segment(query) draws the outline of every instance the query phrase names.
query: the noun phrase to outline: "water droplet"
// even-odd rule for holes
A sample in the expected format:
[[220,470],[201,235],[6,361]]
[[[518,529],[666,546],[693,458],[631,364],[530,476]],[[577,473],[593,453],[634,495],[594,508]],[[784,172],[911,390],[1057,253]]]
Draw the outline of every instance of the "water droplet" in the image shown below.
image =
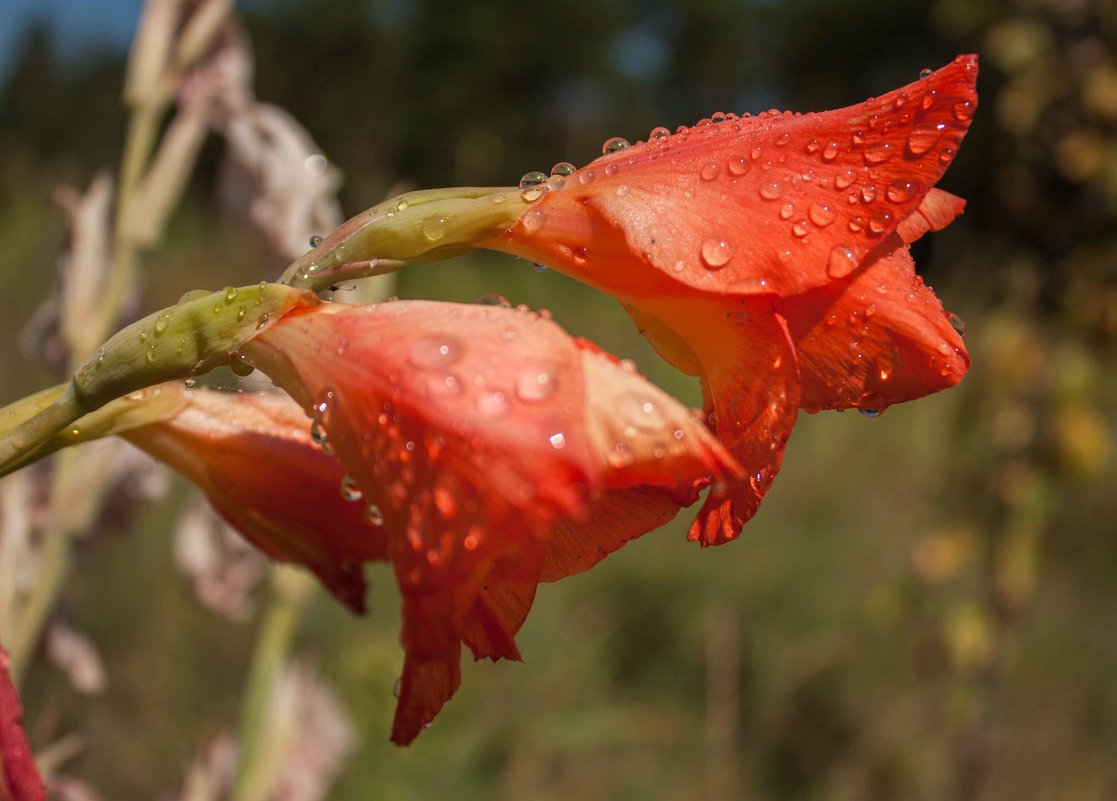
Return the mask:
[[809,216],[812,223],[819,227],[825,227],[832,223],[836,216],[835,211],[829,203],[816,203],[811,204],[809,212]]
[[839,152],[839,146],[837,142],[829,141],[825,146],[822,152],[822,157],[824,161],[831,161],[835,159]]
[[886,196],[888,200],[894,203],[905,203],[913,199],[917,195],[921,188],[920,184],[916,181],[907,179],[897,179],[888,188],[886,192]]
[[99,347],[97,353],[97,363],[103,362],[106,355],[106,349],[103,347]]
[[230,304],[236,299],[238,294],[238,290],[232,287],[228,287],[225,289],[224,300],[226,304]]
[[942,152],[939,155],[939,160],[941,164],[947,165],[954,159],[955,151],[951,148],[944,148]]
[[311,424],[310,431],[311,440],[320,447],[325,448],[328,443],[328,436],[318,419],[314,419]]
[[364,495],[354,480],[350,476],[346,475],[341,479],[339,489],[342,498],[349,502],[356,502],[361,500]]
[[851,185],[855,179],[856,175],[853,169],[847,168],[840,171],[835,175],[834,182],[836,189],[845,189]]
[[794,214],[794,204],[789,202],[782,205],[779,213],[780,219],[787,220]]
[[759,190],[760,196],[767,200],[773,200],[777,199],[783,195],[783,187],[781,183],[777,181],[769,181],[762,184]]
[[907,141],[907,149],[909,154],[916,157],[921,156],[933,148],[942,138],[946,127],[945,123],[939,123],[935,125],[917,126],[910,131]]
[[460,340],[450,335],[438,335],[424,336],[412,342],[409,348],[408,359],[415,366],[426,369],[447,367],[457,362],[464,353],[464,348]]
[[951,326],[960,337],[964,337],[966,332],[966,326],[961,317],[956,314],[950,313],[948,316],[948,320]]
[[[366,507],[364,516],[367,523],[375,527],[381,527],[384,523],[384,518],[380,509],[376,504],[370,504]],[[397,690],[394,687],[394,692]]]
[[544,193],[542,189],[537,186],[529,187],[521,190],[521,197],[524,202],[533,202],[542,197]]
[[864,203],[868,204],[872,203],[877,199],[878,191],[875,185],[869,184],[861,188],[861,197]]
[[628,194],[629,190],[629,186],[626,184],[618,184],[615,189],[615,193],[619,196],[624,196]]
[[184,386],[188,389],[196,387],[196,379],[192,377],[187,377],[189,378],[184,379]]
[[653,128],[649,135],[649,141],[665,138],[670,136],[670,132],[666,127],[658,126],[659,127]]
[[604,142],[602,148],[602,154],[607,155],[613,153],[630,146],[630,143],[625,139],[621,137],[611,137]]
[[141,343],[145,341],[150,333],[150,329],[145,328],[140,331],[139,335],[139,339]]
[[308,244],[311,249],[317,248],[321,243],[324,239],[319,235],[314,235],[309,238]]
[[264,313],[260,317],[256,326],[256,330],[260,330],[267,326],[270,320],[270,316],[268,313]]
[[810,230],[809,225],[807,220],[800,220],[793,224],[792,229],[793,235],[799,238],[806,237]]
[[866,163],[874,165],[883,163],[891,159],[894,154],[892,146],[890,142],[875,142],[864,149],[863,156]]
[[865,221],[864,217],[858,215],[851,218],[848,223],[849,230],[852,232],[857,233],[863,230],[865,226]]
[[708,269],[716,270],[725,266],[733,255],[733,246],[724,240],[711,238],[705,240],[701,246],[700,255],[703,263]]
[[560,450],[564,448],[566,443],[564,434],[560,432],[549,437],[549,441],[553,448],[557,450]]
[[929,77],[933,74],[933,70],[930,68],[922,68],[919,73],[919,79],[925,79]]
[[245,304],[241,304],[238,309],[237,313],[236,318],[238,322],[242,321],[245,317],[247,312],[247,308]]
[[223,306],[219,303],[218,303],[214,305],[212,310],[214,314],[219,314],[222,310]]
[[595,173],[591,170],[585,170],[579,174],[579,182],[584,185],[591,183],[595,177]]
[[159,318],[155,323],[153,327],[154,334],[157,336],[161,336],[167,328],[169,314]]
[[551,169],[551,176],[568,176],[574,173],[576,170],[575,166],[569,162],[558,162]]
[[229,368],[236,376],[245,377],[249,375],[254,371],[255,367],[253,363],[248,357],[241,353],[237,352],[229,353]]
[[729,174],[735,177],[738,177],[748,172],[750,166],[748,160],[742,157],[738,157],[736,158],[732,158],[728,161],[727,168]]
[[789,142],[791,138],[789,133],[784,132],[777,137],[774,141],[777,146],[784,146]]
[[549,368],[542,367],[526,368],[518,375],[515,386],[516,396],[525,403],[538,403],[544,401],[554,393],[556,381],[554,376]]
[[833,278],[841,278],[846,276],[853,272],[857,265],[856,255],[852,249],[846,245],[836,245],[830,252],[827,267],[827,274]]
[[537,186],[545,182],[548,176],[540,171],[530,171],[522,176],[519,182],[519,189],[526,189]]
[[[539,208],[535,208],[528,211],[522,218],[522,223],[525,228],[529,230],[535,230],[541,227],[546,219],[546,212]],[[525,190],[525,192],[541,192],[537,189],[532,190]]]
[[447,218],[442,215],[431,215],[423,220],[421,226],[421,230],[424,237],[430,241],[436,241],[442,238],[445,234],[447,222]]
[[703,166],[700,171],[700,177],[704,180],[709,181],[715,179],[719,172],[719,168],[716,163],[710,162]]
[[863,416],[869,418],[875,418],[880,416],[881,412],[879,409],[871,408],[861,408],[857,411]]
[[818,139],[811,139],[806,145],[806,152],[812,155],[818,152],[821,148],[821,144]]
[[880,211],[872,216],[869,221],[868,228],[871,233],[875,235],[880,235],[892,225],[893,220],[893,216],[890,212],[884,211]]
[[155,359],[154,345],[146,351],[145,357],[148,363],[154,363]]
[[959,121],[964,123],[968,122],[972,119],[974,108],[972,101],[966,100],[954,104],[953,109],[953,116]]

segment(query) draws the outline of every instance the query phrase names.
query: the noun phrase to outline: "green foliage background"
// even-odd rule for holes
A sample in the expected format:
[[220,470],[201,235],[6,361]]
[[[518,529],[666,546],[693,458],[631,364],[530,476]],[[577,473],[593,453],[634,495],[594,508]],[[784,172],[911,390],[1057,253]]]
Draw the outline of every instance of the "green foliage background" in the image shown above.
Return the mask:
[[[508,183],[560,160],[588,162],[608,135],[643,138],[653,126],[691,123],[713,111],[812,110],[845,105],[892,88],[964,51],[982,54],[980,114],[942,186],[970,201],[963,219],[916,245],[917,264],[948,306],[967,319],[973,368],[961,388],[869,419],[830,413],[801,419],[771,495],[741,541],[705,552],[684,542],[682,520],[631,544],[587,574],[542,589],[520,639],[526,663],[466,666],[462,689],[428,732],[406,751],[386,744],[398,668],[398,605],[389,572],[373,569],[369,617],[356,620],[322,596],[300,634],[299,650],[313,655],[357,722],[363,742],[333,798],[421,798],[1093,799],[1117,797],[1117,458],[1117,3],[1068,0],[938,0],[926,3],[761,1],[485,3],[385,0],[254,2],[242,12],[255,50],[258,94],[292,111],[346,175],[342,204],[352,214],[402,187]],[[88,749],[72,768],[111,798],[155,797],[179,783],[184,766],[221,725],[234,725],[255,624],[230,624],[197,607],[173,566],[167,539],[183,493],[83,546],[61,612],[94,636],[106,658],[112,685],[103,699],[78,699],[41,658],[26,687],[30,721],[52,717],[88,736]],[[63,54],[37,29],[0,92],[0,337],[11,344],[51,286],[64,223],[50,196],[59,181],[84,186],[96,167],[116,165],[124,118],[118,98],[124,67],[120,53]],[[558,275],[504,257],[482,255],[404,272],[399,295],[473,301],[490,291],[551,312],[565,327],[635,361],[655,381],[695,403],[698,390],[659,362],[615,303]],[[276,273],[259,248],[213,201],[220,148],[213,142],[166,244],[148,260],[143,309],[169,305],[186,289],[243,283]],[[48,367],[8,346],[0,368],[1,403],[57,380]]]

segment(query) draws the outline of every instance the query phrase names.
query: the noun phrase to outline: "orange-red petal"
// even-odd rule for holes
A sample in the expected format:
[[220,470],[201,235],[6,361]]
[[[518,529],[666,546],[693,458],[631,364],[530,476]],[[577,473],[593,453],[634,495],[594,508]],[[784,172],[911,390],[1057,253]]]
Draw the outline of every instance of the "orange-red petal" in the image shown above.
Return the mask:
[[363,611],[366,585],[360,568],[363,562],[386,559],[386,542],[381,532],[365,522],[362,506],[344,500],[340,491],[344,472],[340,464],[310,439],[310,420],[293,400],[282,394],[231,394],[202,389],[186,390],[179,385],[164,385],[160,392],[182,392],[185,401],[180,410],[168,418],[122,434],[130,441],[176,469],[202,488],[214,508],[248,540],[274,559],[300,564],[312,570],[338,599],[356,612]]
[[[815,288],[854,270],[872,249],[921,207],[929,191],[945,172],[969,126],[976,104],[977,57],[960,55],[953,63],[907,86],[842,110],[800,115],[776,112],[696,126],[603,156],[567,178],[565,188],[545,194],[498,247],[541,260],[630,301],[661,290],[665,282],[700,292],[792,295]],[[609,228],[624,238],[624,248],[610,238]],[[625,249],[630,257],[617,263],[615,255]]]
[[938,299],[916,274],[908,247],[892,236],[893,253],[874,260],[842,282],[778,302],[779,311],[787,320],[797,352],[802,386],[801,407],[808,411],[853,408],[880,411],[894,403],[915,399],[957,384],[965,374],[970,362],[961,339]]
[[[556,525],[590,516],[611,492],[653,483],[677,507],[713,476],[735,475],[733,460],[680,405],[608,357],[579,345],[545,317],[504,308],[419,302],[398,302],[370,308],[332,304],[288,316],[263,332],[243,351],[314,414],[338,457],[382,517],[389,552],[404,598],[405,665],[392,739],[406,744],[432,719],[459,684],[460,643],[464,641],[477,657],[518,658],[514,637],[530,607]],[[659,513],[624,528],[622,540],[643,534],[664,517]]]

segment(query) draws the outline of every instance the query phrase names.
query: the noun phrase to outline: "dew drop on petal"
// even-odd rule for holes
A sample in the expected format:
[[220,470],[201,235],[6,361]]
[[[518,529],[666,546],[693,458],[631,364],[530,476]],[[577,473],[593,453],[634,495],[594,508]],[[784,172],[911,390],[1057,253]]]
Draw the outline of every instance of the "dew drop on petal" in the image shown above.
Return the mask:
[[868,229],[873,235],[880,235],[892,225],[893,221],[893,216],[890,212],[882,211],[873,215],[869,220]]
[[918,157],[928,152],[941,140],[946,127],[943,122],[936,125],[917,126],[912,129],[907,140],[907,149],[910,155]]
[[833,278],[841,278],[850,274],[857,266],[856,256],[853,250],[849,246],[843,245],[836,245],[831,251],[829,255],[827,267],[827,274]]
[[700,176],[703,180],[708,181],[713,180],[718,175],[719,169],[718,164],[711,162],[703,166],[700,171]]
[[964,337],[966,332],[966,325],[962,318],[956,314],[950,313],[948,316],[948,320],[953,329],[960,337]]
[[317,248],[321,243],[324,239],[319,235],[314,235],[309,238],[308,243],[311,249]]
[[856,175],[853,169],[848,168],[841,170],[835,175],[834,184],[837,189],[845,189],[851,185],[855,179]]
[[411,343],[408,353],[408,359],[414,365],[421,368],[436,368],[448,366],[458,361],[464,353],[464,348],[460,340],[450,335],[441,335],[437,336],[424,336]]
[[652,129],[649,135],[649,141],[652,141],[670,136],[670,131],[665,127],[659,126]]
[[930,68],[922,68],[919,73],[919,79],[925,79],[929,77],[933,74],[933,70]]
[[810,230],[808,220],[800,220],[793,224],[792,229],[792,234],[798,238],[806,237]]
[[579,175],[579,182],[584,185],[592,183],[595,177],[595,173],[591,170],[583,170]]
[[887,199],[891,202],[899,204],[909,202],[917,195],[921,188],[920,184],[916,181],[907,179],[897,179],[888,188],[886,192]]
[[726,266],[733,254],[733,246],[726,241],[714,238],[704,240],[700,250],[701,262],[709,269],[716,270]]
[[568,176],[574,173],[576,169],[572,163],[563,161],[555,164],[551,169],[551,176]]
[[954,104],[953,109],[953,116],[959,121],[964,123],[968,122],[972,119],[974,108],[972,101],[966,100]]
[[547,180],[547,175],[540,171],[530,171],[522,176],[519,182],[519,189],[525,189],[537,186],[543,183]]
[[874,165],[883,163],[891,159],[894,154],[891,142],[877,142],[866,147],[863,153],[863,157],[866,163]]
[[517,377],[515,387],[516,396],[525,403],[536,403],[543,402],[554,393],[556,380],[550,369],[540,367],[523,369]]
[[876,200],[878,192],[875,185],[870,184],[863,187],[860,192],[862,201],[867,204],[871,204]]
[[875,418],[880,416],[881,412],[879,409],[869,408],[861,408],[857,411],[863,416],[869,418]]
[[560,450],[564,448],[566,443],[564,434],[560,432],[550,436],[549,441],[552,447],[557,450]]
[[311,422],[310,433],[312,441],[320,447],[325,448],[328,443],[328,437],[325,430],[317,418]]
[[343,499],[350,502],[356,502],[362,499],[363,494],[353,479],[346,474],[341,480],[339,490]]
[[794,213],[794,204],[789,202],[782,205],[779,214],[780,219],[785,220],[789,219]]
[[625,139],[621,137],[611,137],[604,142],[602,148],[602,154],[607,155],[613,153],[630,146],[630,143]]
[[816,203],[811,204],[809,212],[809,216],[812,223],[819,227],[824,227],[832,223],[835,218],[836,214],[832,206],[828,203]]
[[375,504],[369,504],[365,510],[364,518],[368,524],[375,527],[381,527],[384,523],[384,517],[379,507]]
[[727,166],[728,173],[734,177],[738,177],[748,172],[750,165],[747,159],[740,157],[736,157],[729,160]]
[[763,199],[770,200],[775,200],[782,196],[784,191],[782,184],[777,181],[769,181],[762,184],[759,190],[760,195]]
[[824,161],[831,161],[835,159],[839,152],[839,146],[837,142],[831,141],[827,143],[822,151],[822,157]]

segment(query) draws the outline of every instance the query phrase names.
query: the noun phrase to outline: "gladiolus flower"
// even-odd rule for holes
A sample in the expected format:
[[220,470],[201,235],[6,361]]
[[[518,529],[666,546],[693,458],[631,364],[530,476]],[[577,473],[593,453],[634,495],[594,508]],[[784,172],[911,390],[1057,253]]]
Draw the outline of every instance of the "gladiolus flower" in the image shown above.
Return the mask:
[[644,143],[606,142],[606,155],[561,180],[524,190],[538,197],[515,225],[486,245],[544,263],[617,296],[663,357],[685,372],[701,376],[712,426],[749,476],[708,497],[688,535],[708,545],[733,539],[756,510],[778,468],[798,410],[858,408],[875,411],[955,385],[967,371],[969,357],[938,300],[916,275],[906,246],[928,230],[940,230],[962,211],[964,201],[934,187],[954,157],[975,110],[977,57],[966,56],[910,85],[847,109],[806,115],[772,111],[752,118],[721,114],[673,134],[660,127]]
[[369,307],[330,303],[291,312],[245,346],[241,352],[299,401],[348,473],[351,497],[367,510],[366,530],[381,531],[403,595],[404,666],[392,737],[400,745],[412,741],[459,686],[461,642],[478,657],[519,659],[514,637],[528,612],[538,583],[584,570],[626,542],[666,522],[710,481],[721,482],[740,476],[736,464],[688,410],[606,354],[570,338],[545,317],[506,308],[419,302],[398,302]]
[[8,653],[0,648],[0,798],[16,801],[44,801],[46,794],[44,785],[35,765],[22,724],[22,709],[16,689],[8,675]]
[[143,406],[145,402],[167,406],[167,394],[180,395],[180,404],[157,420],[121,433],[126,439],[171,466],[201,488],[216,511],[254,545],[275,560],[303,565],[314,572],[331,593],[355,612],[363,612],[366,587],[360,564],[387,558],[383,537],[370,536],[361,509],[345,502],[339,492],[345,470],[311,438],[308,419],[300,407],[283,394],[233,394],[167,384],[116,402]]

